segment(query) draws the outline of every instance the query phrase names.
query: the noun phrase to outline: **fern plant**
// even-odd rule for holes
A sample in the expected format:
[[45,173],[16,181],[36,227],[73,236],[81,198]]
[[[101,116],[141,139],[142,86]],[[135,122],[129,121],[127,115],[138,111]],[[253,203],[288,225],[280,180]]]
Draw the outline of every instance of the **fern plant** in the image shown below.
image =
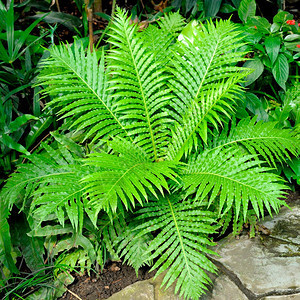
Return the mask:
[[[9,208],[21,198],[28,212],[33,235],[50,224],[59,230],[51,234],[63,240],[62,234],[73,232],[79,239],[71,244],[86,250],[92,262],[103,264],[103,252],[97,250],[103,246],[112,257],[118,256],[137,269],[146,263],[157,270],[156,276],[166,271],[163,284],[166,288],[176,281],[175,291],[185,298],[197,299],[204,292],[211,281],[206,272],[216,272],[216,268],[207,256],[215,253],[209,248],[214,244],[210,236],[233,216],[234,224],[246,221],[248,211],[253,209],[258,218],[264,216],[265,210],[277,213],[282,205],[286,187],[282,179],[272,171],[277,165],[290,157],[299,155],[300,141],[290,130],[278,130],[273,123],[256,122],[255,118],[234,122],[234,112],[243,90],[240,84],[248,71],[238,66],[245,58],[245,53],[235,49],[242,49],[241,34],[230,20],[197,25],[195,34],[192,39],[184,37],[177,39],[184,23],[177,13],[160,21],[159,28],[151,24],[144,32],[138,32],[137,27],[129,24],[126,13],[119,9],[109,33],[110,51],[97,53],[72,46],[63,45],[52,48],[50,57],[42,63],[39,84],[45,87],[43,93],[51,96],[50,106],[65,120],[64,127],[83,136],[79,143],[60,141],[53,146],[45,143],[41,151],[28,158],[31,162],[21,166],[9,179],[1,195],[3,208],[7,217]],[[13,267],[7,222],[4,217],[0,242],[5,239],[5,248],[2,243],[1,261],[8,267]]]

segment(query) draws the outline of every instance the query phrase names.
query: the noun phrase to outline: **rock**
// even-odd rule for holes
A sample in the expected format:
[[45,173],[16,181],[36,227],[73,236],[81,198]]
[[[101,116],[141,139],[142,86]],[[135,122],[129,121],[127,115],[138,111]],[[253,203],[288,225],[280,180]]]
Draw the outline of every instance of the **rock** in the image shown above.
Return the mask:
[[234,300],[248,300],[248,299],[242,291],[238,288],[236,284],[229,279],[226,275],[222,275],[218,277],[214,283],[214,285],[212,293],[211,300],[218,300],[233,299],[233,294],[234,296]]
[[292,211],[286,207],[282,208],[280,214],[272,219],[270,216],[266,217],[263,223],[271,232],[271,236],[285,241],[289,243],[300,245],[300,205],[295,205],[296,202],[291,205]]
[[[266,237],[261,241],[258,237],[254,239],[249,239],[248,236],[242,236],[238,241],[233,237],[226,239],[226,243],[222,243],[217,251],[221,257],[216,260],[220,262],[237,276],[245,287],[250,290],[255,294],[262,294],[268,292],[279,290],[288,290],[292,287],[300,287],[300,256],[290,256],[289,250],[292,245],[281,244],[277,239],[275,243],[270,237]],[[291,250],[293,254],[296,254]]]
[[300,300],[300,294],[294,294],[292,295],[287,295],[273,296],[261,298],[261,300]]
[[163,286],[161,289],[161,284],[165,274],[165,272],[164,272],[157,277],[158,278],[147,280],[152,284],[153,284],[155,291],[155,300],[183,300],[183,298],[182,298],[177,295],[175,295],[175,290],[176,282],[171,285],[166,291]]
[[[252,297],[262,295],[267,293],[276,295],[276,291],[280,291],[280,294],[295,292],[300,288],[300,209],[299,202],[294,202],[292,211],[287,208],[283,208],[278,216],[274,216],[274,220],[268,217],[261,223],[271,231],[271,235],[260,235],[251,240],[246,236],[241,236],[239,240],[235,239],[232,235],[219,242],[218,246],[214,250],[221,256],[214,259],[226,270],[234,275],[231,279],[237,283],[239,280],[244,288],[244,292]],[[273,299],[279,299],[284,296],[277,296]],[[281,298],[285,300],[290,298]]]
[[147,281],[139,281],[127,287],[126,288],[108,298],[110,300],[139,300],[137,299],[144,300],[154,300],[154,286]]

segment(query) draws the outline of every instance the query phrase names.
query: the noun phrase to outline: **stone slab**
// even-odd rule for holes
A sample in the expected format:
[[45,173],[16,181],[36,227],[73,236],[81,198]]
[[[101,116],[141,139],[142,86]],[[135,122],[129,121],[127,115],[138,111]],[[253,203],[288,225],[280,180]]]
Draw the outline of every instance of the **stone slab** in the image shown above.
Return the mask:
[[263,300],[300,300],[300,294],[291,294],[293,295],[288,295],[272,296],[267,297],[260,299]]
[[183,300],[183,298],[178,295],[175,294],[175,290],[176,282],[175,282],[167,289],[166,290],[163,286],[161,289],[161,284],[165,274],[165,272],[164,272],[158,276],[154,279],[150,279],[147,281],[151,283],[152,284],[153,284],[155,292],[154,291],[155,299],[156,300]]
[[290,204],[291,210],[287,207],[283,207],[280,212],[279,215],[272,219],[270,216],[266,217],[262,224],[268,228],[271,232],[271,236],[282,239],[284,241],[298,245],[300,245],[300,199]]
[[214,258],[236,275],[245,287],[257,295],[275,291],[294,290],[300,287],[300,206],[294,206],[292,211],[284,207],[279,215],[275,216],[273,220],[268,217],[261,223],[271,231],[271,235],[258,235],[253,239],[249,239],[247,235],[241,236],[239,240],[232,236],[230,236],[219,242],[218,246],[214,249],[221,257]]
[[[212,278],[214,285],[210,287],[208,293],[202,296],[199,300],[248,300],[242,290],[247,294],[251,293],[255,299],[268,300],[300,300],[300,199],[292,204],[292,211],[287,208],[283,208],[278,216],[273,218],[267,217],[260,223],[270,230],[271,235],[258,235],[253,239],[249,239],[248,235],[241,236],[239,240],[232,236],[226,238],[219,242],[217,247],[214,250],[221,256],[212,258],[220,263],[220,271],[219,276]],[[162,274],[155,279],[150,279],[146,281],[138,282],[111,296],[108,300],[182,300],[182,298],[174,294],[175,283],[166,290],[160,288],[164,275]],[[263,297],[264,294],[269,293],[274,295],[277,291],[295,294],[281,295]]]
[[112,300],[139,300],[137,299],[144,300],[155,300],[154,295],[154,286],[147,281],[139,281],[135,283],[129,286],[128,286],[119,292],[114,294],[110,297],[107,299]]
[[212,294],[210,299],[213,300],[218,300],[233,299],[234,296],[234,300],[248,300],[248,299],[232,281],[225,275],[221,275],[215,280],[213,289]]

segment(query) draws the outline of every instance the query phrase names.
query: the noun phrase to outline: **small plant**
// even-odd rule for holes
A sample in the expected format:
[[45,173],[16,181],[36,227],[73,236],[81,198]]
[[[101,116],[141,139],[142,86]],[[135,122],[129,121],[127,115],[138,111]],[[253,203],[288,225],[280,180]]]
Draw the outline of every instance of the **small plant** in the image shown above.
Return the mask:
[[40,45],[46,44],[42,37],[46,37],[47,32],[38,37],[31,34],[36,25],[41,21],[41,17],[23,30],[17,30],[15,22],[16,21],[13,1],[8,1],[7,6],[0,2],[0,71],[0,149],[0,183],[5,179],[15,166],[19,158],[20,153],[29,155],[29,148],[33,146],[42,133],[50,126],[54,119],[48,112],[44,113],[41,111],[43,104],[41,104],[39,96],[39,88],[31,88],[34,82],[37,71],[36,67],[44,52]]
[[[247,30],[244,31],[245,36],[244,40],[249,44],[247,50],[253,50],[252,60],[246,62],[244,66],[251,68],[255,71],[248,75],[245,86],[249,86],[256,81],[256,84],[262,85],[264,80],[262,74],[266,77],[267,83],[264,85],[271,85],[273,91],[276,97],[278,95],[275,91],[273,78],[280,88],[286,91],[287,85],[291,84],[288,80],[291,72],[294,76],[299,75],[296,70],[299,66],[298,60],[300,56],[300,25],[294,21],[292,15],[285,11],[281,11],[274,16],[272,25],[269,23],[267,19],[261,17],[255,16],[248,19],[246,24]],[[268,75],[272,73],[272,77]]]
[[[34,154],[28,157],[30,163],[24,164],[8,180],[1,194],[0,260],[8,269],[15,270],[12,254],[14,242],[10,235],[7,217],[13,204],[25,212],[31,231],[31,238],[46,237],[46,245],[60,263],[74,265],[82,256],[75,253],[82,250],[91,262],[102,266],[107,256],[120,258],[137,269],[146,263],[157,270],[156,276],[167,270],[162,284],[167,288],[177,279],[175,291],[185,298],[196,299],[207,290],[207,286],[211,281],[206,272],[216,273],[216,268],[208,256],[215,254],[210,248],[214,243],[211,236],[232,218],[234,226],[264,216],[265,210],[270,214],[277,213],[282,205],[286,187],[280,177],[273,173],[277,161],[285,162],[287,158],[299,155],[300,143],[290,130],[277,129],[274,123],[259,122],[254,118],[246,118],[236,124],[234,120],[235,110],[245,90],[240,84],[249,71],[238,64],[245,59],[246,52],[235,50],[244,48],[241,33],[231,21],[220,21],[197,25],[191,38],[184,35],[177,39],[185,24],[178,14],[167,16],[159,22],[160,29],[152,25],[140,33],[137,26],[129,24],[126,13],[119,9],[109,32],[110,51],[100,54],[65,45],[51,48],[51,57],[44,61],[38,83],[46,87],[42,93],[51,97],[50,107],[56,109],[65,120],[64,128],[69,130],[67,137],[56,134]],[[72,141],[75,131],[82,138],[76,143]]]

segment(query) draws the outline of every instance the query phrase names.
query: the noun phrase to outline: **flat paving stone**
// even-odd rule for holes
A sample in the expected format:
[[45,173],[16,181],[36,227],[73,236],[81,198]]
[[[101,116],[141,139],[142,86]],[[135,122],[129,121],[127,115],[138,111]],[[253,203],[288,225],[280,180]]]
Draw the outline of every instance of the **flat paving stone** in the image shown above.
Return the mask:
[[183,298],[178,295],[175,294],[175,290],[176,282],[171,285],[168,289],[160,288],[161,286],[161,284],[165,274],[165,272],[161,274],[154,279],[150,279],[147,281],[151,283],[152,284],[153,284],[155,290],[154,295],[155,293],[155,300],[183,300]]
[[154,286],[147,281],[139,281],[125,288],[124,289],[108,298],[110,300],[155,300],[154,295]]
[[229,279],[226,275],[221,275],[215,280],[213,290],[210,299],[215,300],[223,300],[227,299],[242,300],[248,300],[248,299],[245,295],[237,286],[234,282]]
[[271,231],[271,235],[257,235],[254,239],[250,239],[245,235],[240,237],[240,239],[230,236],[219,242],[215,250],[220,256],[215,259],[236,275],[244,286],[256,295],[272,292],[288,290],[286,291],[300,289],[300,210],[299,201],[295,201],[292,205],[292,211],[285,207],[281,210],[278,216],[274,216],[274,219],[267,217],[261,224],[265,226]]
[[261,299],[264,300],[300,300],[300,294],[294,294],[292,295],[285,295],[275,296],[271,296],[263,298]]

